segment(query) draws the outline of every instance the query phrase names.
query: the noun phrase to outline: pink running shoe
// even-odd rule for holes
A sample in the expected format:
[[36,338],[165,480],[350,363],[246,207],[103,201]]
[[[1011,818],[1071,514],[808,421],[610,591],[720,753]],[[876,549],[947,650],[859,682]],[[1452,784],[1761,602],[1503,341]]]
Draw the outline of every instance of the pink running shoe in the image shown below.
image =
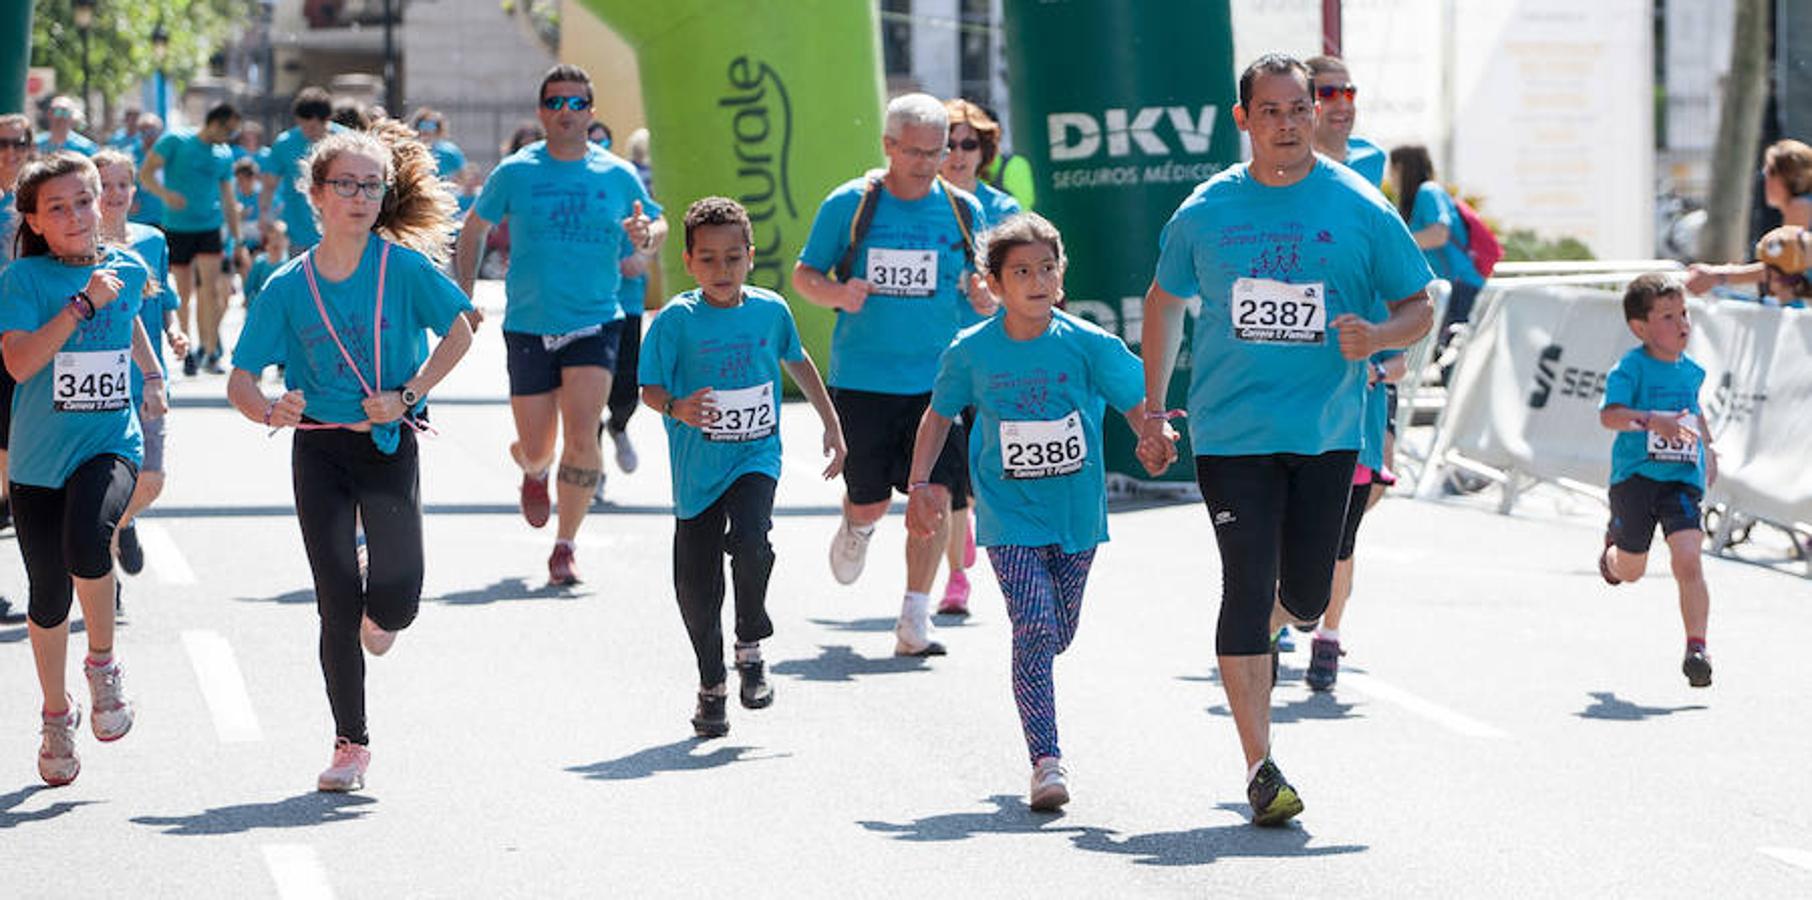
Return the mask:
[[[544,471],[539,478],[529,474],[525,468],[519,491],[519,507],[526,521],[534,528],[540,528],[546,525],[550,516],[552,504],[549,492],[549,474]],[[511,443],[510,455],[520,468],[524,466],[518,443]]]
[[968,602],[971,591],[971,586],[965,572],[961,570],[952,570],[949,575],[944,595],[937,610],[939,615],[965,616],[969,615]]
[[367,653],[373,656],[383,656],[394,644],[397,636],[397,632],[385,630],[376,625],[368,616],[363,616],[361,622],[360,637],[361,643]]
[[558,586],[569,586],[578,584],[580,580],[576,567],[574,549],[569,545],[557,543],[549,560],[550,584]]
[[84,662],[84,673],[90,688],[91,700],[91,726],[96,738],[102,742],[113,742],[123,737],[131,730],[134,719],[134,706],[126,697],[123,688],[123,675],[118,660],[114,658],[105,667],[96,667]]
[[38,756],[38,770],[45,783],[53,787],[67,785],[75,780],[80,770],[80,760],[75,749],[75,735],[80,723],[81,715],[80,708],[66,695],[67,712],[56,716],[44,715],[42,725],[42,740]]
[[323,792],[348,792],[362,789],[364,776],[370,763],[370,752],[365,746],[354,743],[344,737],[336,738],[331,765],[318,776],[317,789]]

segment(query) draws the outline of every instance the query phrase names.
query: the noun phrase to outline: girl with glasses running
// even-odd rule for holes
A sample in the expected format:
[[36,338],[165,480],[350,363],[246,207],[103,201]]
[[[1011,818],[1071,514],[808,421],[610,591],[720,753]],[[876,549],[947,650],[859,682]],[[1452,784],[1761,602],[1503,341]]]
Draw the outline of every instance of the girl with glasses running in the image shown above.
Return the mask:
[[[274,272],[249,312],[234,355],[228,398],[248,419],[272,429],[295,427],[292,467],[298,519],[314,580],[320,624],[320,657],[336,734],[331,764],[316,781],[322,792],[361,789],[370,758],[365,716],[365,652],[381,656],[416,616],[425,571],[416,430],[424,428],[425,398],[465,354],[471,343],[467,297],[438,268],[449,250],[455,199],[436,175],[435,159],[405,126],[387,120],[368,131],[329,135],[303,161],[298,184],[320,221],[321,242]],[[259,389],[257,372],[284,362],[287,392],[273,401]],[[361,523],[370,549],[368,572],[360,566],[356,533]],[[429,354],[425,330],[442,338]]]

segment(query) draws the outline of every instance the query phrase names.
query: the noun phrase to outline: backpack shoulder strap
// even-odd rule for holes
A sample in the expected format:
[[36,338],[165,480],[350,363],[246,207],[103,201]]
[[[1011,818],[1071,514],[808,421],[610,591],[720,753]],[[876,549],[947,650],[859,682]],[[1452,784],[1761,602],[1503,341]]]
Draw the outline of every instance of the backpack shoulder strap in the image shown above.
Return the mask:
[[833,272],[839,282],[848,281],[853,270],[858,246],[865,237],[872,225],[878,203],[883,180],[871,173],[867,178],[864,190],[855,213],[851,220],[847,245]]

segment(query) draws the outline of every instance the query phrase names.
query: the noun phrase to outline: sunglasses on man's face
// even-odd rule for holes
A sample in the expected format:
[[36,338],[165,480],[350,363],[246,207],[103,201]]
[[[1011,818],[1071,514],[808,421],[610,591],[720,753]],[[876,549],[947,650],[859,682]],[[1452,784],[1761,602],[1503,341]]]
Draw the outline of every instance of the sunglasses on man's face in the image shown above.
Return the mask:
[[592,99],[581,96],[552,96],[541,99],[541,106],[548,111],[558,112],[564,107],[576,112],[589,109],[592,104]]
[[969,138],[961,140],[951,140],[947,146],[949,151],[954,152],[959,150],[967,152],[973,152],[978,150],[982,144],[977,138]]
[[1316,96],[1321,100],[1330,100],[1339,95],[1343,95],[1347,101],[1352,102],[1356,96],[1356,86],[1350,83],[1335,85],[1318,85],[1315,89]]

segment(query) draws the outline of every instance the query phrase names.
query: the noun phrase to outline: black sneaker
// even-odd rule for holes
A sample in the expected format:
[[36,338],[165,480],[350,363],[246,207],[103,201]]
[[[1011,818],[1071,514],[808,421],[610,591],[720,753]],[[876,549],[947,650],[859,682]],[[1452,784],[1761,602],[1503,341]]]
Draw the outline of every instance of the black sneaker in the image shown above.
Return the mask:
[[1310,661],[1304,680],[1313,691],[1327,691],[1333,687],[1337,679],[1340,658],[1343,654],[1338,642],[1317,637],[1312,640]]
[[774,697],[774,690],[765,677],[765,664],[759,660],[749,662],[738,662],[736,666],[740,682],[739,694],[741,705],[748,709],[762,709],[772,704]]
[[184,356],[183,367],[184,376],[191,377],[196,376],[199,366],[199,360],[196,352],[192,351]]
[[1682,669],[1691,687],[1709,687],[1712,682],[1712,665],[1706,652],[1702,649],[1688,652],[1683,661]]
[[216,375],[225,374],[225,369],[221,362],[221,352],[217,349],[209,353],[205,361],[204,368],[207,373]]
[[27,621],[27,615],[22,611],[15,610],[10,601],[4,597],[0,595],[0,624],[18,624]]
[[136,576],[142,571],[144,564],[144,554],[136,533],[136,526],[132,525],[118,531],[118,557],[121,568],[127,574]]
[[1269,757],[1261,763],[1258,773],[1248,785],[1248,799],[1253,811],[1253,824],[1263,827],[1279,827],[1303,811],[1304,805],[1294,789],[1284,778],[1276,765]]
[[727,696],[700,692],[697,696],[697,706],[691,721],[696,735],[702,738],[713,738],[725,736],[729,730],[726,708]]

